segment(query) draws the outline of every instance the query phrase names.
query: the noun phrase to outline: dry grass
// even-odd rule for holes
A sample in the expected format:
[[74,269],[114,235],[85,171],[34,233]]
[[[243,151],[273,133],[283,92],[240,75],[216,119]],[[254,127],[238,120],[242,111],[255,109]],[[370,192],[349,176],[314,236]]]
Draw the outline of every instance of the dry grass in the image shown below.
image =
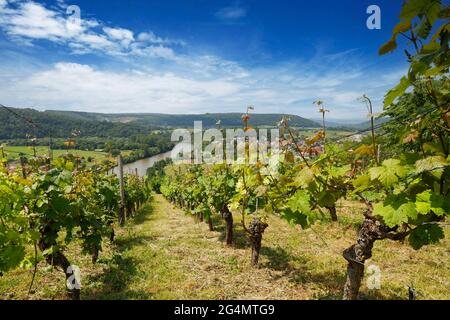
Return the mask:
[[[82,299],[89,299],[340,299],[346,271],[346,264],[340,253],[353,243],[363,207],[349,202],[342,202],[338,211],[340,222],[324,221],[307,230],[291,226],[274,216],[269,218],[269,227],[264,236],[259,269],[250,268],[250,249],[241,227],[235,222],[235,247],[227,247],[224,242],[224,227],[222,221],[215,220],[216,231],[210,232],[205,223],[195,223],[194,218],[173,207],[160,196],[155,196],[152,206],[145,207],[137,218],[121,230],[114,246],[107,244],[98,264],[93,265],[73,247],[69,248],[68,254],[82,269]],[[417,289],[419,299],[450,299],[449,231],[447,227],[447,238],[442,243],[415,251],[406,244],[389,241],[376,242],[374,257],[367,263],[377,265],[382,271],[382,286],[380,290],[368,290],[364,279],[361,295],[363,299],[407,299],[407,286],[412,285]],[[22,270],[11,272],[0,279],[0,298],[13,299],[65,299],[63,274],[59,271],[43,271],[42,265],[39,270],[33,295],[27,295],[31,272]]]

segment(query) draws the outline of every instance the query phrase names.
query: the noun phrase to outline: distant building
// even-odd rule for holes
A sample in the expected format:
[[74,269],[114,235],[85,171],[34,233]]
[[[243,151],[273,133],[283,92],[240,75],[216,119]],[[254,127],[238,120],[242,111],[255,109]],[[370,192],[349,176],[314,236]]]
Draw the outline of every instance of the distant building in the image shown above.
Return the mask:
[[352,136],[348,138],[347,139],[347,140],[355,142],[361,142],[364,136],[363,134],[357,134]]

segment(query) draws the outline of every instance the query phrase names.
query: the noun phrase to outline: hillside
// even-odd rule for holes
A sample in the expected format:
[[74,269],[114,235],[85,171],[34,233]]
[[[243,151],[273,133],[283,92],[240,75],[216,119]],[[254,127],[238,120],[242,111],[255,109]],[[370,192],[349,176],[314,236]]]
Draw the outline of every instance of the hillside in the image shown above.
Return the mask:
[[[342,220],[336,224],[326,221],[316,224],[314,230],[301,230],[274,216],[269,217],[270,225],[265,234],[261,251],[261,266],[257,270],[249,265],[250,245],[240,224],[236,223],[236,239],[233,247],[226,246],[224,242],[224,222],[216,215],[214,219],[215,231],[209,231],[206,223],[195,223],[194,218],[173,207],[161,195],[156,195],[153,201],[144,207],[134,220],[130,220],[124,229],[119,230],[116,245],[106,244],[97,264],[92,264],[88,256],[82,255],[76,246],[69,246],[68,254],[82,269],[82,299],[280,299],[284,300],[301,299],[340,299],[345,278],[346,263],[342,256],[342,250],[351,243],[361,222],[359,212],[363,209],[360,205],[344,201],[337,211]],[[448,271],[440,257],[445,254],[448,242],[418,251],[394,242],[377,243],[372,263],[383,269],[383,284],[381,290],[369,290],[364,284],[361,299],[408,299],[407,286],[413,282],[422,299],[448,299]],[[0,299],[66,299],[66,292],[60,283],[61,273],[56,268],[49,271],[39,267],[33,293],[28,295],[31,271],[19,269],[0,278]],[[394,255],[401,263],[393,263],[384,257]]]
[[[202,121],[204,127],[214,127],[219,119],[223,127],[242,127],[241,114],[239,113],[214,113],[216,114],[188,115],[149,114],[137,115],[123,115],[130,117],[136,116],[137,122],[142,124],[153,125],[159,125],[173,127],[192,127],[195,120],[196,121]],[[251,121],[252,126],[256,127],[263,126],[275,126],[279,122],[283,115],[281,114],[252,114]],[[316,127],[320,126],[316,122],[294,115],[288,115],[291,119],[290,124],[296,127]]]
[[[81,131],[83,136],[112,137],[124,137],[136,134],[148,132],[148,128],[138,124],[131,125],[118,122],[114,123],[105,119],[101,121],[91,117],[85,116],[81,113],[71,112],[42,112],[32,109],[10,109],[22,118],[22,119],[1,107],[0,110],[0,139],[22,139],[26,138],[27,134],[33,135],[39,138],[46,137],[50,135],[54,138],[68,138],[75,129]],[[30,120],[37,125],[39,129],[35,128],[23,119]]]
[[[195,121],[202,121],[204,127],[214,127],[219,119],[223,127],[240,127],[242,124],[241,117],[242,113],[218,113],[196,114],[170,114],[154,113],[106,114],[64,111],[44,111],[48,114],[67,117],[67,116],[90,121],[107,121],[115,123],[135,123],[146,126],[184,127],[192,127]],[[253,126],[275,126],[280,120],[283,114],[252,114],[251,122]],[[298,127],[317,127],[320,125],[317,122],[294,115],[288,115],[291,119],[291,125]]]
[[[65,111],[39,111],[32,109],[10,109],[22,117],[31,120],[42,129],[37,131],[30,125],[4,109],[0,107],[0,139],[24,139],[28,133],[39,137],[48,136],[50,132],[53,137],[67,138],[74,129],[80,130],[83,136],[114,137],[124,137],[136,134],[148,132],[149,129],[161,127],[192,127],[195,121],[202,121],[205,128],[214,127],[220,118],[222,127],[242,127],[241,114],[234,113],[191,115],[147,114],[107,114]],[[253,114],[251,124],[256,127],[261,126],[275,126],[283,115],[279,114]],[[319,127],[316,122],[297,116],[291,116],[291,126],[298,127]]]

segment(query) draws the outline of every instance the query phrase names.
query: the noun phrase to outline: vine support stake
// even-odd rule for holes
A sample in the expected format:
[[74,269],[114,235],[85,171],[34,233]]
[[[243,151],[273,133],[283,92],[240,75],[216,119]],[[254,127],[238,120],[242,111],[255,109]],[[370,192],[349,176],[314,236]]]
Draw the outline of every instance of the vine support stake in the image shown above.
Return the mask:
[[20,156],[20,161],[22,172],[23,178],[26,178],[27,177],[25,165],[25,158],[22,156]]
[[118,220],[120,225],[123,226],[125,222],[125,197],[124,184],[123,163],[123,159],[121,155],[119,155],[118,158],[119,175],[120,189],[120,198],[119,209]]

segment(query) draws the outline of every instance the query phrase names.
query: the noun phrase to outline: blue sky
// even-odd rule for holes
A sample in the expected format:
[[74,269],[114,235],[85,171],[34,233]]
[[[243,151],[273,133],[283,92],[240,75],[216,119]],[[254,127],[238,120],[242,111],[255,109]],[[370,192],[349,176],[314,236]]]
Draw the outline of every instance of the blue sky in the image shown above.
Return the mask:
[[[127,112],[188,113],[223,112],[242,112],[248,104],[254,105],[257,113],[289,113],[316,119],[318,112],[311,102],[322,98],[330,111],[330,119],[364,119],[367,111],[357,98],[365,93],[373,99],[377,110],[381,110],[383,94],[405,73],[407,65],[401,51],[380,58],[377,54],[379,46],[387,40],[400,12],[401,1],[385,0],[299,1],[229,1],[193,0],[175,1],[67,0],[43,1],[0,0],[0,102],[13,107],[122,113]],[[381,9],[381,30],[369,30],[366,26],[367,6],[377,4]],[[81,19],[77,19],[66,11],[71,4],[80,7]]]

